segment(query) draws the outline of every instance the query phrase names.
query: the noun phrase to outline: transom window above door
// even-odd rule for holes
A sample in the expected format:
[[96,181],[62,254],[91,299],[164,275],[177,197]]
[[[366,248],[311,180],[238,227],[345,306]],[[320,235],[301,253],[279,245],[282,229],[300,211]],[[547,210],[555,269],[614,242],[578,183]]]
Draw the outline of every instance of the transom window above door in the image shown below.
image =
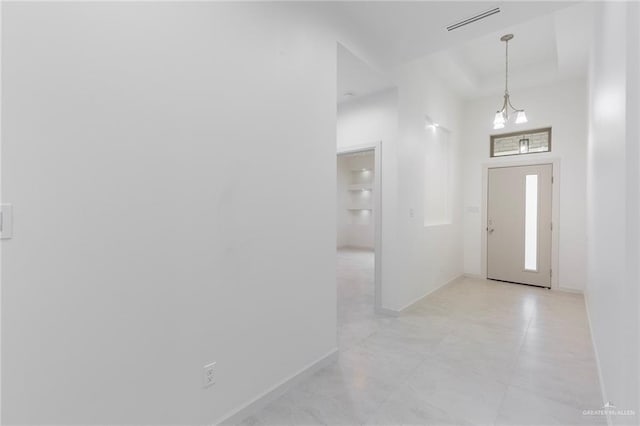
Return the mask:
[[547,128],[511,133],[498,135],[491,135],[490,140],[490,157],[497,157],[535,153],[547,152],[551,152],[551,127]]

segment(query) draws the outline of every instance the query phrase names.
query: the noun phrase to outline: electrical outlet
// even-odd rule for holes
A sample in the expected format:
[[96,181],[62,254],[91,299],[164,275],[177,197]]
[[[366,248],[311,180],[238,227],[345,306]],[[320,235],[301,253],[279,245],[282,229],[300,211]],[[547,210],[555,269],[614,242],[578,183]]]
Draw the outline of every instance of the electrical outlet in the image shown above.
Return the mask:
[[203,388],[206,388],[211,386],[215,384],[215,368],[216,362],[214,362],[204,366],[203,375]]

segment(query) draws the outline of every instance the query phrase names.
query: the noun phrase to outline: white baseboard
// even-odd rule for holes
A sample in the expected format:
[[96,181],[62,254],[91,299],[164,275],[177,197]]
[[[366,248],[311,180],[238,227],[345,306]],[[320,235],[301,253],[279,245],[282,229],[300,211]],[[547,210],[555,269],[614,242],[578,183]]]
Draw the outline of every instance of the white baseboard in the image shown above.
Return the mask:
[[558,287],[556,288],[552,288],[552,290],[554,290],[569,293],[580,294],[584,294],[584,291],[579,289],[575,289],[562,287]]
[[483,277],[481,274],[465,273],[464,272],[463,277],[467,278],[485,280],[486,278],[487,277]]
[[446,282],[435,287],[413,301],[403,307],[399,311],[391,310],[388,311],[396,313],[396,315],[400,315],[401,313],[406,311],[416,304],[418,303],[431,294],[441,288],[447,285],[455,282],[464,278],[464,273]]
[[376,309],[376,313],[382,315],[394,317],[398,317],[401,313],[401,311],[398,311],[390,309],[379,307],[377,308]]
[[[552,287],[551,289],[555,291],[559,291],[568,293],[583,294],[584,294],[584,291],[579,289],[575,289],[558,286],[559,287]],[[479,274],[469,273],[465,273],[462,275],[466,278],[482,280],[487,280],[487,278]]]
[[[586,290],[583,294],[584,294],[584,298],[585,308],[587,315],[588,324],[592,342],[595,358],[600,386],[603,405],[608,401],[606,394],[601,367],[600,360],[598,352],[592,325],[589,307],[588,298]],[[606,418],[608,426],[612,426],[612,422],[611,415],[607,413]]]
[[271,402],[275,400],[300,383],[311,376],[318,371],[336,361],[338,357],[338,349],[336,347],[328,353],[287,378],[252,400],[235,410],[231,413],[224,416],[213,424],[218,425],[234,425],[238,424],[251,415],[256,413]]
[[343,246],[339,246],[338,245],[337,250],[352,250],[371,251],[375,251],[375,247],[365,246],[349,245],[345,245]]

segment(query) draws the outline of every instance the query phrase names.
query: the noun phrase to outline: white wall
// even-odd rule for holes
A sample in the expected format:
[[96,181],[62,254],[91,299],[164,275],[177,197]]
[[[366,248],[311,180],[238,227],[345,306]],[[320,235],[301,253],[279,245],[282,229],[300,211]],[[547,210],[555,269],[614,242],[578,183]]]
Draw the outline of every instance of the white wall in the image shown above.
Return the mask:
[[[430,58],[406,64],[395,71],[394,77],[399,90],[398,116],[399,122],[397,207],[398,239],[396,248],[397,276],[395,283],[403,283],[395,288],[390,298],[394,309],[403,308],[450,281],[460,276],[463,272],[461,164],[460,157],[460,115],[462,106],[457,96],[432,74]],[[450,222],[432,226],[425,226],[425,191],[434,182],[428,182],[426,170],[429,164],[448,161],[450,165],[449,197],[451,205]],[[440,158],[446,150],[436,149],[437,145],[446,139],[449,144],[449,158]],[[436,130],[425,128],[425,119],[427,115],[442,127]],[[444,136],[445,128],[449,133]]]
[[[639,161],[638,148],[638,104],[640,97],[638,90],[640,39],[637,28],[640,24],[640,14],[636,3],[600,3],[598,7],[589,81],[589,139],[587,181],[588,222],[588,276],[586,292],[593,336],[598,358],[604,397],[621,409],[640,410],[638,387],[640,383],[640,372],[638,362],[639,329],[638,264],[640,257],[638,250],[639,187],[638,170]],[[612,424],[637,424],[637,419],[612,415]]]
[[398,102],[398,94],[397,89],[392,89],[358,98],[352,101],[338,104],[337,127],[337,151],[381,141],[381,170],[376,171],[381,174],[381,184],[382,210],[381,214],[382,226],[382,263],[381,268],[382,280],[382,308],[391,309],[390,303],[390,297],[387,291],[391,291],[385,283],[394,283],[396,266],[394,262],[396,238],[397,172]]
[[[376,213],[374,203],[374,184],[375,168],[373,151],[358,153],[338,155],[338,181],[337,208],[338,226],[337,247],[347,247],[373,250],[375,246],[374,240],[375,234],[375,221],[374,217]],[[353,191],[353,185],[366,185],[372,190],[360,191],[362,190]]]
[[452,172],[452,165],[455,160],[451,147],[450,132],[432,124],[427,133],[428,137],[426,145],[426,151],[424,169],[424,186],[423,217],[425,226],[433,226],[446,225],[452,223]]
[[[335,184],[336,40],[293,5],[206,3],[3,3],[2,29],[3,104],[2,113],[2,200],[15,205],[14,239],[2,241],[2,422],[8,424],[143,424],[202,424],[216,421],[336,348],[336,307],[335,280]],[[217,360],[217,384],[201,389],[203,364]]]
[[[586,278],[586,172],[587,128],[587,101],[586,80],[576,79],[548,86],[516,91],[512,94],[513,102],[521,108],[525,108],[529,122],[525,125],[511,124],[499,131],[494,131],[492,127],[493,117],[502,100],[501,93],[471,101],[465,103],[463,137],[464,223],[464,273],[475,275],[481,274],[481,242],[482,230],[486,225],[481,224],[482,192],[482,165],[491,163],[560,158],[560,172],[553,171],[560,180],[559,225],[555,228],[559,235],[559,287],[583,291]],[[552,127],[552,151],[548,153],[532,154],[514,157],[490,158],[490,135],[542,127]]]
[[[382,141],[384,151],[385,145],[395,146],[398,132],[397,109],[398,93],[396,88],[357,98],[354,100],[338,104],[337,129],[337,148],[342,149]],[[392,157],[393,151],[387,156]]]
[[[460,104],[453,93],[444,87],[440,81],[431,74],[428,61],[417,61],[405,65],[394,71],[393,78],[398,88],[339,105],[338,113],[338,149],[375,140],[382,140],[382,306],[387,309],[399,311],[462,273],[462,234],[459,146],[459,118]],[[426,169],[428,162],[445,160],[436,157],[441,150],[432,149],[435,142],[440,141],[442,136],[425,127],[425,114],[429,116],[451,131],[448,135],[452,157],[450,191],[452,210],[451,223],[424,227],[425,188],[431,183],[426,181]]]
[[347,247],[349,244],[349,239],[350,217],[348,209],[349,199],[348,187],[350,179],[350,173],[348,161],[344,156],[337,156],[337,164],[336,213],[337,222],[336,237],[336,248]]
[[[630,41],[627,48],[627,92],[631,95],[627,95],[627,117],[632,118],[627,120],[628,162],[629,170],[627,178],[630,183],[627,187],[628,195],[628,212],[627,259],[628,282],[630,305],[630,321],[636,320],[635,351],[630,352],[630,360],[636,359],[636,372],[637,380],[635,386],[637,412],[640,413],[640,223],[632,218],[640,217],[640,120],[634,118],[640,117],[640,81],[638,77],[640,73],[640,5],[636,3],[628,6],[627,25],[627,36]],[[633,304],[633,293],[637,304]],[[634,336],[629,339],[633,342]],[[635,156],[635,163],[632,157]]]

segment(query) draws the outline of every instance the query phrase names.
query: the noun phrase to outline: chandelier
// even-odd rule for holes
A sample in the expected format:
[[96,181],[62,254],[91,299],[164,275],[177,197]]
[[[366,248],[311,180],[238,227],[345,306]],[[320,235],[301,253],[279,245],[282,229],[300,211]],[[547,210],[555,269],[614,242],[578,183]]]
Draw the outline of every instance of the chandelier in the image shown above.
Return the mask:
[[[493,126],[494,129],[503,129],[510,118],[509,109],[516,114],[515,123],[519,124],[528,122],[524,109],[517,109],[511,104],[509,91],[508,90],[508,42],[514,38],[513,34],[506,34],[499,39],[505,42],[505,88],[503,105],[501,109],[497,111],[494,119]],[[510,117],[514,117],[512,113]]]

